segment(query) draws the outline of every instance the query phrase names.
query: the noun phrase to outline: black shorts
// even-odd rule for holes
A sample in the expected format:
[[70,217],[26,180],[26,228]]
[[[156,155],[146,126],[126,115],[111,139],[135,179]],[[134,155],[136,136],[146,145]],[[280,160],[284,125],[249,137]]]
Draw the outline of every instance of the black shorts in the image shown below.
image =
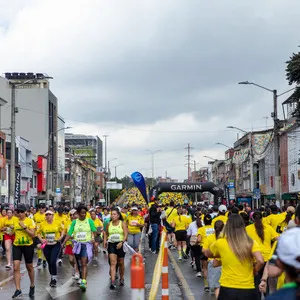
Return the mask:
[[200,260],[204,261],[208,261],[208,256],[207,258],[201,250]]
[[179,230],[175,232],[176,241],[180,241],[179,242],[183,241],[187,241],[187,234],[186,230]]
[[249,300],[256,299],[256,290],[254,289],[239,289],[223,287],[221,285],[218,300],[225,300],[238,299]]
[[123,251],[123,247],[122,247],[119,249],[117,249],[117,247],[118,243],[110,243],[109,241],[108,246],[108,250],[107,248],[108,254],[114,254],[118,256],[120,258],[124,258],[126,253]]
[[17,246],[13,245],[12,251],[13,257],[13,261],[22,261],[22,256],[24,256],[25,263],[27,264],[31,264],[33,263],[34,249],[34,244],[33,244],[29,246]]

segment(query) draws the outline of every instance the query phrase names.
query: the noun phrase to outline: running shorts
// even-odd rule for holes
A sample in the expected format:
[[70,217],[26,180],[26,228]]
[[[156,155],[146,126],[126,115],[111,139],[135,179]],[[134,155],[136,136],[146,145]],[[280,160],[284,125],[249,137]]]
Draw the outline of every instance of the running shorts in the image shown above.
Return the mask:
[[187,234],[186,230],[179,230],[175,232],[176,241],[182,242],[183,241],[187,241]]
[[34,246],[33,244],[29,246],[17,246],[13,245],[12,253],[13,255],[13,261],[22,261],[22,256],[24,256],[25,263],[28,264],[32,264],[33,260],[34,252]]
[[117,249],[117,247],[118,243],[110,243],[109,241],[108,246],[108,254],[114,254],[118,256],[120,258],[124,258],[125,256],[125,252],[123,250],[123,246],[119,249]]

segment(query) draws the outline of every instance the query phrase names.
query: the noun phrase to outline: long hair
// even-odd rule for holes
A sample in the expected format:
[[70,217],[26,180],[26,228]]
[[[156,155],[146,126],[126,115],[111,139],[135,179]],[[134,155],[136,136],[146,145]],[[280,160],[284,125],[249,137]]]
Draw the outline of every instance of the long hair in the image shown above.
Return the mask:
[[216,239],[218,239],[224,227],[224,222],[220,220],[219,220],[215,222],[214,227],[215,231],[215,235]]
[[289,224],[290,220],[292,219],[293,213],[290,211],[289,210],[286,214],[286,219],[285,217],[284,223]]
[[252,261],[253,259],[252,253],[253,241],[247,234],[245,229],[245,225],[243,219],[239,214],[232,214],[228,219],[225,228],[224,232],[229,246],[238,259],[242,262],[248,260]]
[[254,224],[256,231],[258,235],[264,244],[264,237],[265,239],[264,230],[264,226],[262,222],[262,217],[263,217],[261,212],[259,211],[255,211],[253,215]]
[[212,221],[212,218],[210,214],[206,214],[204,218],[204,222],[205,226],[210,225],[211,225]]

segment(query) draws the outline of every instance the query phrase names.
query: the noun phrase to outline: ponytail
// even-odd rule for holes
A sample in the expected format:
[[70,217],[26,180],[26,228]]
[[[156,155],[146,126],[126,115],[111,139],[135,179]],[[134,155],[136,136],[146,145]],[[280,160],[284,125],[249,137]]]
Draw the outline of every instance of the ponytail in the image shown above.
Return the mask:
[[263,243],[264,241],[264,227],[262,221],[262,213],[259,211],[255,211],[253,215],[254,223],[255,228],[258,235],[262,241]]
[[285,217],[284,223],[289,224],[290,220],[292,219],[293,213],[290,211],[289,210],[286,214],[286,219]]
[[215,222],[214,227],[215,231],[215,235],[216,239],[218,239],[224,227],[224,225],[223,221],[219,220]]

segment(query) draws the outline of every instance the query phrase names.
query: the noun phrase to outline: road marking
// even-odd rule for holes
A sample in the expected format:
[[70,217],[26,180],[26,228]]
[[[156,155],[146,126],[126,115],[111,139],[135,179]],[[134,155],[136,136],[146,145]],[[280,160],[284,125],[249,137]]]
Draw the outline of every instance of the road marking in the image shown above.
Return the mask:
[[71,278],[60,287],[52,288],[47,287],[46,289],[50,295],[52,299],[56,299],[57,298],[68,294],[75,291],[79,290],[79,287],[75,287],[71,286],[75,282],[73,278]]
[[183,275],[179,267],[170,250],[168,250],[168,254],[172,264],[173,264],[174,270],[176,275],[180,281],[182,285],[182,287],[181,287],[183,290],[185,295],[188,300],[195,300],[195,298],[192,292]]

